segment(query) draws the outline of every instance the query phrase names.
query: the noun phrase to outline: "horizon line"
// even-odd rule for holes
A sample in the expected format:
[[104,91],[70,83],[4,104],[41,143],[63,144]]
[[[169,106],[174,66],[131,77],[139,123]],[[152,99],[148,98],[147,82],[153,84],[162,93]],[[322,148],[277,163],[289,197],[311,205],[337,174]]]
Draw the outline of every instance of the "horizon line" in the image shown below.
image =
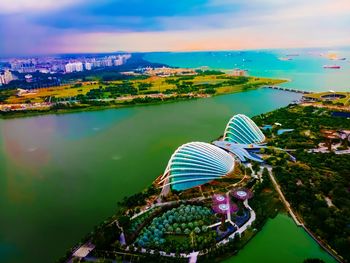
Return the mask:
[[6,55],[4,56],[0,55],[0,59],[18,58],[33,57],[57,56],[70,55],[99,54],[105,54],[128,53],[133,54],[138,53],[143,54],[150,53],[183,53],[206,52],[226,52],[233,51],[231,52],[250,51],[262,51],[285,50],[291,50],[314,49],[322,49],[335,48],[339,49],[350,48],[350,43],[349,45],[329,46],[316,46],[312,47],[308,46],[302,47],[291,47],[269,48],[260,48],[252,49],[254,48],[240,49],[203,49],[171,50],[167,50],[145,51],[138,51],[126,50],[98,52],[74,52],[60,53],[32,54],[28,54]]

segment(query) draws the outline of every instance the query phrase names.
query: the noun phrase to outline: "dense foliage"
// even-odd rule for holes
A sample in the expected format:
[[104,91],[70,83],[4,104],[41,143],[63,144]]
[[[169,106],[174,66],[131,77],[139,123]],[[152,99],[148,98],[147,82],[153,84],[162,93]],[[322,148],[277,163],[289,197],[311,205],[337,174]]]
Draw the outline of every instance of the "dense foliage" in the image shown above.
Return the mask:
[[[274,136],[274,130],[268,135],[273,137],[268,144],[297,149],[292,154],[297,158],[297,163],[287,162],[278,162],[275,171],[276,177],[283,190],[287,199],[291,204],[293,208],[304,220],[306,225],[309,229],[328,243],[340,254],[347,260],[350,261],[350,155],[339,155],[332,153],[309,153],[303,148],[310,147],[316,147],[320,141],[324,140],[320,132],[321,128],[337,130],[338,129],[350,129],[350,121],[344,118],[334,117],[327,110],[308,107],[305,108],[297,106],[282,109],[256,118],[260,124],[271,124],[275,122],[279,122],[284,126],[295,129],[293,132],[284,134],[281,136]],[[305,130],[311,131],[305,134]]]
[[279,197],[273,186],[269,176],[266,168],[265,167],[262,174],[262,178],[261,182],[256,181],[254,187],[254,197],[249,201],[250,205],[256,214],[256,219],[254,222],[254,226],[257,230],[261,230],[264,225],[268,219],[276,216],[279,212],[283,210],[283,206],[279,199]]
[[[344,118],[338,117],[336,118],[331,116],[331,112],[321,108],[293,106],[279,109],[275,111],[257,116],[253,118],[258,126],[269,125],[273,125],[272,130],[264,131],[269,138],[268,144],[282,148],[293,149],[302,149],[315,147],[324,140],[320,132],[321,129],[350,129],[350,122]],[[287,129],[294,129],[294,132],[286,133],[277,136],[276,133],[280,128]],[[282,124],[282,126],[274,125],[276,123]]]
[[143,229],[136,242],[139,246],[144,247],[160,249],[161,248],[167,251],[177,252],[190,251],[193,249],[201,249],[215,240],[216,232],[210,230],[208,227],[216,219],[209,208],[195,205],[186,205],[182,204],[181,206],[172,209],[153,219],[150,225]]

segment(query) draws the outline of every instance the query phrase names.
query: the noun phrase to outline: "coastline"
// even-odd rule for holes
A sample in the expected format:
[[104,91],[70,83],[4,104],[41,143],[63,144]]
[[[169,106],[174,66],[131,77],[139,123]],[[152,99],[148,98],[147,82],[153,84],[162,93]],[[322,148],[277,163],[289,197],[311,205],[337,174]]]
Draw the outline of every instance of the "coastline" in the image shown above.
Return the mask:
[[[89,106],[85,106],[80,104],[72,105],[74,107],[70,108],[54,109],[50,108],[46,110],[36,110],[14,111],[0,111],[0,119],[10,119],[30,117],[36,116],[47,115],[59,115],[64,114],[84,112],[105,110],[112,109],[117,109],[133,107],[139,106],[156,105],[171,103],[182,101],[187,101],[197,99],[201,99],[232,94],[251,91],[263,88],[266,84],[263,84],[256,87],[245,89],[242,87],[236,90],[228,92],[222,92],[214,94],[208,94],[205,96],[193,96],[189,94],[185,94],[181,97],[182,96],[171,97],[167,99],[161,100],[154,99],[152,101],[141,103],[130,101],[126,101],[123,103],[118,103],[106,105],[94,105],[86,104]],[[282,84],[288,82],[288,80],[282,79],[273,79],[276,85]],[[152,98],[146,95],[145,98]]]

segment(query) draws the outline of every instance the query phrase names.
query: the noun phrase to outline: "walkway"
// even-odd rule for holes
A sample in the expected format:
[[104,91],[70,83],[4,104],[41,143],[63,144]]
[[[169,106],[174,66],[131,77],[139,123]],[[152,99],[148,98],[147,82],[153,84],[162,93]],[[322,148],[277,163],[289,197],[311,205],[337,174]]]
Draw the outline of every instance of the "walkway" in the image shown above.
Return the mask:
[[[233,226],[237,229],[238,229],[238,226],[233,222],[231,216],[231,212],[230,210],[231,209],[227,210],[227,221]],[[226,192],[226,204],[229,208],[230,203],[229,205],[230,195],[230,191]]]
[[249,209],[250,213],[250,219],[240,228],[239,228],[229,236],[226,238],[217,243],[217,247],[218,246],[228,243],[232,238],[234,238],[237,233],[240,235],[245,231],[246,231],[248,227],[250,227],[255,220],[256,219],[256,215],[254,210],[249,206],[248,201],[249,200],[245,200],[244,203],[243,203],[246,208]]
[[302,226],[302,225],[292,210],[290,205],[288,201],[285,199],[284,195],[281,190],[280,187],[274,177],[272,173],[272,167],[268,166],[265,166],[267,169],[269,173],[270,178],[273,184],[281,199],[288,211],[292,218],[296,224],[298,226]]
[[194,252],[190,254],[189,263],[196,263],[197,261],[197,257],[199,253],[200,252]]
[[281,190],[279,185],[275,179],[272,172],[272,167],[267,165],[263,166],[266,167],[269,173],[270,178],[283,203],[287,209],[292,218],[296,224],[298,226],[303,228],[310,236],[313,239],[330,255],[338,262],[343,262],[342,258],[331,248],[326,244],[325,244],[312,233],[304,224],[300,222],[292,210],[290,205],[288,201],[285,199],[284,195]]

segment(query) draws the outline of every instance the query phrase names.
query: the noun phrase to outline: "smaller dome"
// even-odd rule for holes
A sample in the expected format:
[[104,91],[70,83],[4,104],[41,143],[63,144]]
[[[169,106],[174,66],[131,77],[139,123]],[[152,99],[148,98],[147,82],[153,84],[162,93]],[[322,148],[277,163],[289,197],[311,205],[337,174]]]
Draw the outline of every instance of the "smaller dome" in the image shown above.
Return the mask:
[[224,140],[227,141],[240,144],[249,144],[258,143],[256,144],[262,143],[265,139],[264,135],[259,128],[250,118],[245,115],[241,114],[237,114],[232,117],[229,121],[226,127],[224,135]]

